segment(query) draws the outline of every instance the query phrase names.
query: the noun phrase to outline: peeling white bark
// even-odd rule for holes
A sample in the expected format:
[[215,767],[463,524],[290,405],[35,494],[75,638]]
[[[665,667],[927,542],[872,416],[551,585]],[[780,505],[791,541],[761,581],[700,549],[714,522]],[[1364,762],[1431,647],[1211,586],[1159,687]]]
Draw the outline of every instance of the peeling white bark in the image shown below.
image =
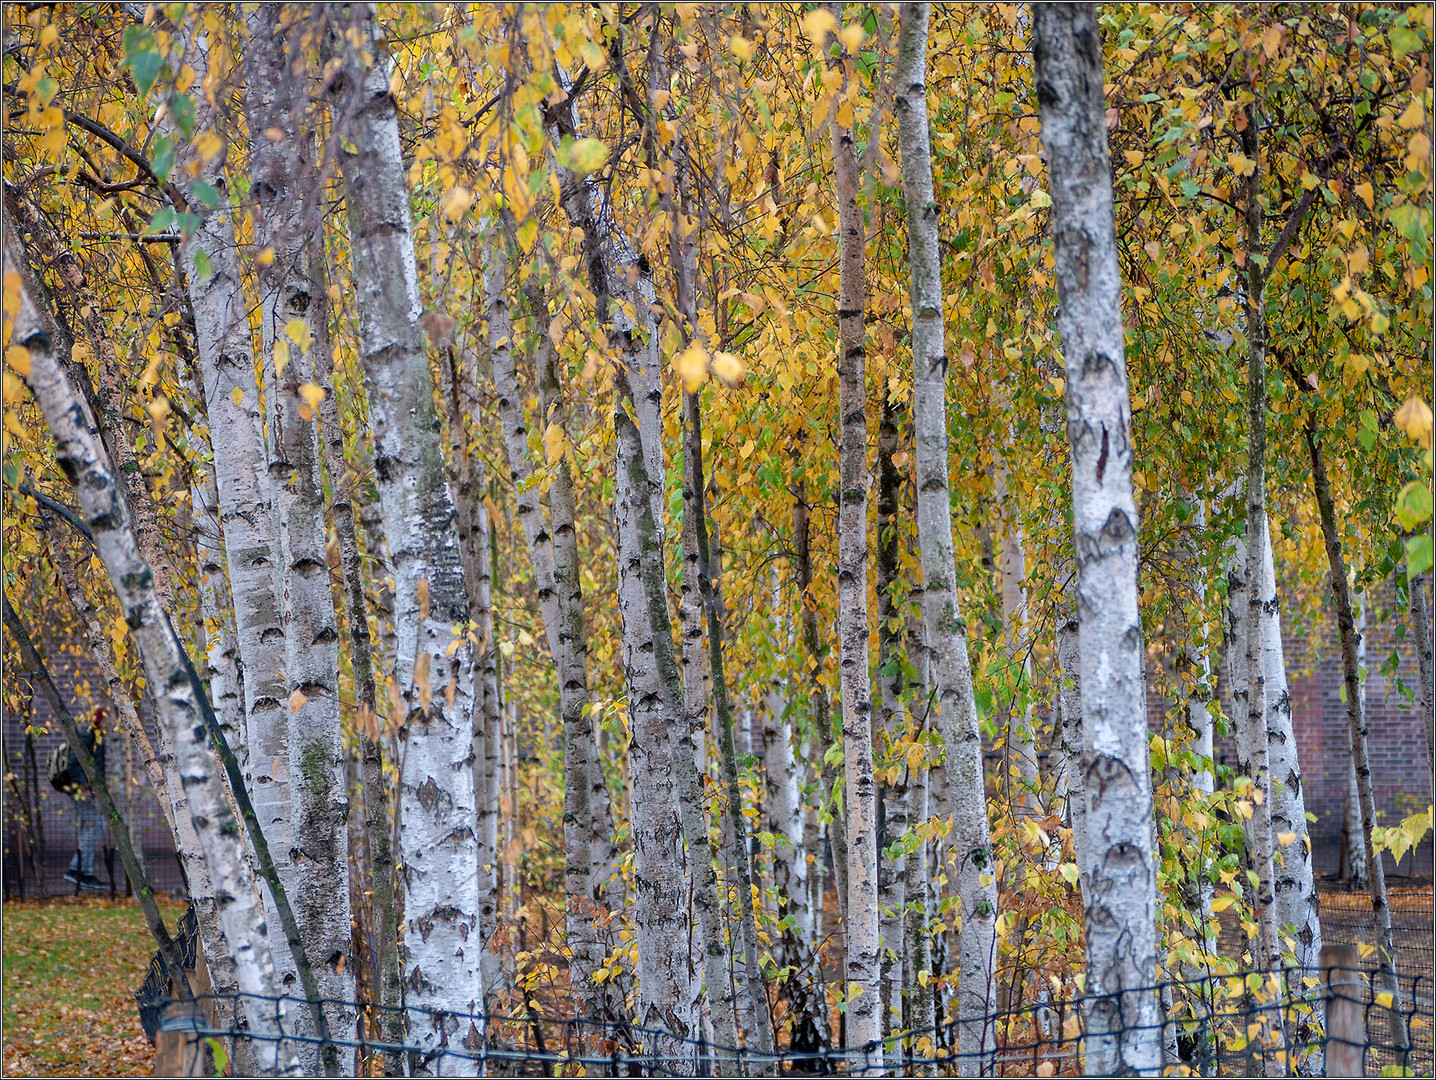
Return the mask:
[[[154,688],[158,713],[174,748],[189,803],[191,817],[214,884],[219,913],[241,993],[272,998],[277,990],[264,917],[235,821],[228,807],[199,704],[187,673],[183,649],[156,597],[153,575],[140,553],[118,483],[108,467],[88,411],[65,378],[33,299],[22,286],[10,341],[30,352],[30,373],[24,378],[57,441],[57,461],[74,485],[81,510],[142,658],[148,685]],[[277,1038],[260,1042],[256,1050],[257,1064],[264,1074],[298,1075],[299,1063],[288,1043],[278,1038],[287,1012],[282,1001],[271,1008],[251,1010],[250,1029]],[[6,281],[18,271],[8,243],[3,257]]]
[[[368,67],[357,50],[335,41],[343,66],[334,104],[342,145],[338,153],[348,209],[360,338],[383,519],[395,577],[395,675],[401,706],[400,850],[406,927],[403,964],[406,1004],[454,1013],[477,1013],[483,1010],[475,805],[471,718],[474,706],[473,645],[453,633],[470,615],[430,373],[420,329],[417,272],[395,103],[391,94],[379,26],[367,4],[352,9],[354,36],[376,55]],[[476,1063],[445,1054],[445,1047],[474,1049],[483,1035],[474,1024],[436,1015],[431,1023],[414,1018],[408,1040],[425,1051],[414,1072],[472,1073]]]
[[[840,279],[837,318],[837,371],[839,388],[838,601],[847,852],[847,884],[844,917],[846,964],[846,1049],[852,1052],[850,1068],[882,1068],[882,1026],[876,811],[868,642],[867,569],[867,513],[869,476],[867,463],[866,318],[865,228],[859,202],[859,167],[853,131],[834,115],[830,122],[838,221]],[[834,61],[845,70],[845,59]]]
[[1162,1063],[1158,998],[1150,989],[1156,977],[1157,868],[1152,844],[1153,820],[1136,570],[1138,521],[1131,485],[1132,442],[1105,112],[1101,39],[1093,4],[1041,4],[1032,10],[1036,88],[1053,203],[1051,214],[1070,449],[1083,738],[1082,774],[1087,835],[1087,993],[1099,996],[1087,1007],[1087,1071],[1155,1073]]
[[255,242],[261,250],[272,249],[275,258],[257,269],[268,410],[267,432],[268,472],[277,526],[290,777],[292,868],[285,881],[322,997],[331,1035],[350,1039],[356,1023],[355,987],[348,885],[348,796],[344,774],[338,679],[338,632],[327,558],[324,495],[320,467],[317,412],[300,391],[316,382],[310,349],[312,300],[306,254],[305,188],[320,181],[308,158],[309,135],[299,130],[308,101],[303,67],[295,71],[296,47],[305,24],[293,25],[297,9],[263,5],[251,12],[244,64],[249,129],[255,133],[251,163]]
[[[593,870],[597,825],[592,800],[592,773],[598,770],[592,719],[588,709],[587,645],[575,528],[571,469],[567,456],[558,461],[549,494],[551,534],[545,532],[535,495],[533,514],[523,509],[532,471],[512,349],[493,352],[496,386],[510,469],[518,494],[521,524],[527,540],[547,634],[557,663],[564,738],[564,825],[567,940],[574,953],[570,970],[580,1016],[596,1018],[602,995],[590,978],[604,958],[593,925],[597,883]],[[535,370],[541,416],[564,429],[563,390],[549,333],[550,322],[546,298],[532,277],[528,300],[534,318]],[[549,629],[547,608],[542,607],[542,592],[547,575],[552,577],[554,624]]]
[[997,895],[985,796],[983,759],[965,625],[958,608],[949,487],[945,349],[937,208],[932,187],[931,147],[927,113],[926,63],[929,5],[911,3],[903,6],[894,104],[899,123],[904,193],[907,208],[914,360],[914,418],[918,532],[923,568],[923,606],[929,676],[935,692],[929,695],[946,748],[945,781],[953,812],[954,830],[950,841],[957,855],[957,885],[962,921],[957,1011],[959,1068],[964,1076],[989,1071],[996,1042],[991,1016],[995,1003]]

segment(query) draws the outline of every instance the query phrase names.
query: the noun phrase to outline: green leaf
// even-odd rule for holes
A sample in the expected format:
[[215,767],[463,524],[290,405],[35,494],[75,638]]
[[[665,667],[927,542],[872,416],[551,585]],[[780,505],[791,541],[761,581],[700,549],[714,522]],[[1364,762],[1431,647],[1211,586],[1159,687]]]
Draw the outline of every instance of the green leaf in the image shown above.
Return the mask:
[[1407,54],[1422,50],[1422,43],[1420,35],[1410,29],[1403,27],[1393,27],[1389,33],[1393,57],[1398,61],[1404,58]]
[[598,139],[584,138],[561,147],[558,156],[563,165],[579,175],[586,175],[601,169],[608,159],[609,151],[606,145]]
[[196,249],[194,256],[194,270],[199,283],[207,282],[212,273],[212,263],[207,253],[202,249]]
[[195,121],[195,106],[193,101],[188,95],[177,92],[171,95],[169,102],[169,111],[185,138],[189,138],[193,132]]
[[148,27],[133,25],[124,29],[124,64],[130,68],[141,97],[146,96],[157,80],[162,64],[162,59],[157,49],[153,35]]
[[1362,446],[1369,451],[1374,447],[1378,433],[1376,417],[1374,412],[1368,409],[1360,412],[1360,426],[1357,437]]
[[1411,531],[1432,516],[1432,497],[1427,481],[1411,481],[1404,486],[1398,496],[1396,504],[1396,515],[1404,530]]
[[220,193],[216,188],[202,181],[196,180],[192,186],[192,194],[204,205],[211,209],[217,209],[220,205]]
[[1408,241],[1425,247],[1427,236],[1421,208],[1409,203],[1404,203],[1392,208],[1389,213],[1389,220]]
[[175,155],[172,141],[167,136],[156,140],[155,147],[150,160],[151,169],[156,177],[162,182],[168,179],[173,170],[175,162]]
[[145,230],[145,235],[153,235],[162,233],[173,225],[176,219],[176,211],[171,207],[165,207],[156,213]]
[[1432,538],[1429,533],[1409,538],[1406,542],[1407,575],[1420,575],[1429,572],[1433,565],[1433,545]]

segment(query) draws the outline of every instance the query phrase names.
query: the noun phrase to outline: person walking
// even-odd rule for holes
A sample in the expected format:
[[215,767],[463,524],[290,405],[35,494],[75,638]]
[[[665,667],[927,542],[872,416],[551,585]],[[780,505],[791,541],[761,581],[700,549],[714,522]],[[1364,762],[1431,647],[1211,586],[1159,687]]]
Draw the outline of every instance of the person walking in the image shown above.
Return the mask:
[[[51,753],[48,771],[52,786],[72,798],[77,818],[77,849],[64,876],[66,880],[76,884],[78,892],[101,893],[107,890],[95,874],[95,862],[105,831],[105,823],[100,813],[78,757],[65,742]],[[87,726],[90,753],[98,770],[103,774],[105,767],[104,708],[96,708]]]

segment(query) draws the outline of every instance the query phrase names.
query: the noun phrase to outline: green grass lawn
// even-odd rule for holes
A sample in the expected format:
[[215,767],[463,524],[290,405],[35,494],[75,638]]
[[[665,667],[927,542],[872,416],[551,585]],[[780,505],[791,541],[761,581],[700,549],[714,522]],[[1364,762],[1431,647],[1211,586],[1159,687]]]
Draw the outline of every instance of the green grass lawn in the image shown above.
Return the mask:
[[[155,947],[137,903],[86,898],[65,898],[42,904],[5,903],[3,911],[3,973],[4,1071],[7,1076],[120,1076],[151,1075],[154,1055],[141,1027],[133,994],[143,980]],[[165,923],[173,930],[184,908],[179,904],[161,902]]]

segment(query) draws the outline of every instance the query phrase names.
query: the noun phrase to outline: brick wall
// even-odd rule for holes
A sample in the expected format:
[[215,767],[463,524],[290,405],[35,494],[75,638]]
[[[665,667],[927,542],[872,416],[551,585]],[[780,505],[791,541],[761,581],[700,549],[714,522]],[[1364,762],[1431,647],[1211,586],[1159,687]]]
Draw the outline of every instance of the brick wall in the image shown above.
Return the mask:
[[[1368,741],[1378,825],[1393,825],[1431,802],[1431,781],[1416,662],[1406,611],[1397,609],[1393,586],[1367,594],[1366,657],[1366,708],[1369,731]],[[1349,724],[1342,694],[1343,678],[1339,638],[1333,611],[1328,603],[1315,626],[1294,626],[1295,620],[1283,619],[1283,641],[1307,810],[1317,818],[1310,828],[1317,872],[1327,874],[1336,872],[1343,814],[1348,791]],[[1422,847],[1397,868],[1387,856],[1388,872],[1431,873],[1431,840],[1429,835]],[[1217,760],[1236,765],[1235,745],[1230,738],[1218,741]],[[1221,689],[1224,707],[1231,712],[1224,670]]]

